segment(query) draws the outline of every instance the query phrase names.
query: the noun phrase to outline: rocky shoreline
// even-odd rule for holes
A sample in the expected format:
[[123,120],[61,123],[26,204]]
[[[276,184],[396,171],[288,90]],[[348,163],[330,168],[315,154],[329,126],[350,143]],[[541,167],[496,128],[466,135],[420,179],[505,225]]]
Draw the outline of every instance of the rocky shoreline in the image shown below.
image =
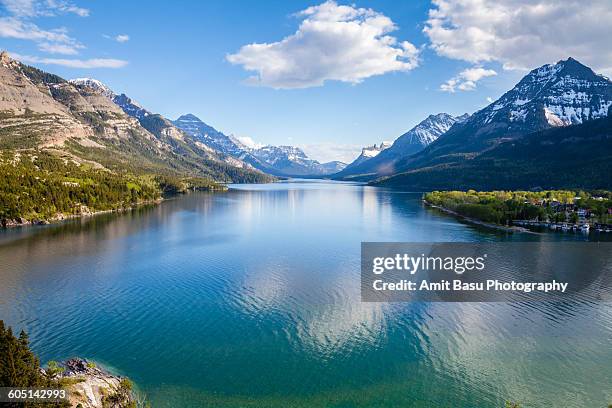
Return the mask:
[[59,364],[60,372],[56,377],[68,393],[68,402],[72,408],[130,407],[136,407],[136,399],[133,392],[131,383],[126,377],[116,376],[101,368],[97,367],[95,363],[81,358],[72,358]]

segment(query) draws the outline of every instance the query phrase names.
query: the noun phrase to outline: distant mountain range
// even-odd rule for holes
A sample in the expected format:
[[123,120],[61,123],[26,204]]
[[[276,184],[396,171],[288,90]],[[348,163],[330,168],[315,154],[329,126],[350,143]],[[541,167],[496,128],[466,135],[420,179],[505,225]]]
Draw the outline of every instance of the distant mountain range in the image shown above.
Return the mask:
[[324,163],[308,158],[304,151],[299,148],[291,146],[275,146],[269,145],[258,148],[248,147],[232,136],[228,136],[208,125],[192,114],[181,115],[173,124],[211,148],[247,163],[254,168],[276,176],[288,176],[299,177],[322,176],[336,173],[344,168],[347,164],[337,161]]
[[[545,65],[530,72],[517,85],[494,102],[472,115],[455,118],[445,114],[432,115],[395,141],[392,147],[356,166],[351,165],[333,177],[344,179],[368,180],[377,185],[384,185],[416,190],[481,188],[532,188],[573,187],[608,188],[612,185],[611,175],[612,152],[609,115],[612,104],[612,82],[607,78],[597,74],[574,59],[570,58],[555,64]],[[435,129],[434,137],[419,137],[419,128],[426,130]]]
[[184,139],[183,135],[188,135],[200,149],[206,150],[210,154],[215,154],[223,161],[233,166],[258,170],[276,176],[320,176],[335,173],[343,169],[345,164],[340,162],[320,163],[315,160],[309,159],[301,149],[290,146],[266,146],[259,148],[251,148],[245,145],[235,138],[224,134],[201,120],[193,114],[184,114],[174,121],[166,119],[147,110],[124,94],[117,95],[109,88],[98,80],[87,78],[80,78],[68,81],[77,87],[93,89],[109,98],[127,114],[139,120],[143,127],[159,137],[168,137],[172,139]]
[[307,177],[328,177],[345,180],[357,180],[414,190],[484,188],[546,188],[559,187],[610,188],[612,155],[610,120],[612,101],[612,82],[572,58],[535,69],[527,74],[518,84],[491,104],[471,115],[454,116],[444,113],[429,116],[393,142],[364,147],[358,158],[348,165],[338,161],[321,163],[308,157],[302,149],[292,146],[247,146],[231,135],[226,135],[189,113],[173,121],[148,110],[124,94],[118,94],[96,79],[80,78],[68,81],[58,76],[21,63],[2,51],[0,58],[0,149],[45,149],[67,159],[113,170],[206,177],[224,182],[255,182],[271,180],[270,176]]

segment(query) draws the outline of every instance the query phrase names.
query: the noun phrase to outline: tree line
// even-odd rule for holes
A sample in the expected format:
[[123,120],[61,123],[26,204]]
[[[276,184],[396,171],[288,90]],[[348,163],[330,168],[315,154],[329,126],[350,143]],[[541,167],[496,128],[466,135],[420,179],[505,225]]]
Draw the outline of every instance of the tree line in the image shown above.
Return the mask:
[[596,221],[606,223],[611,220],[607,210],[612,207],[612,191],[599,190],[588,192],[580,190],[576,191],[564,190],[532,191],[469,191],[435,191],[424,194],[423,198],[426,202],[455,212],[464,216],[488,222],[505,225],[510,223],[514,220],[533,220],[563,222],[568,221],[577,222],[578,216],[574,210],[581,209],[588,209]]

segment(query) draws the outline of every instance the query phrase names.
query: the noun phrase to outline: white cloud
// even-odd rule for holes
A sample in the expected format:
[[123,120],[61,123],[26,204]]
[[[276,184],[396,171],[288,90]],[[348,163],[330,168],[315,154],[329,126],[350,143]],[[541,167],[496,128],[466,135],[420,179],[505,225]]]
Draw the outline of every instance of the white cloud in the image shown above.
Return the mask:
[[296,14],[302,20],[297,31],[277,42],[267,43],[255,43],[243,46],[237,53],[226,56],[228,61],[256,74],[248,79],[248,83],[280,89],[303,88],[323,85],[326,80],[334,80],[351,83],[358,83],[369,77],[395,71],[408,71],[418,66],[419,50],[409,41],[399,41],[388,33],[396,30],[394,23],[386,16],[371,9],[359,8],[352,6],[339,5],[333,1],[328,1],[322,4],[310,7]]
[[59,14],[71,13],[83,17],[89,16],[89,10],[84,8],[79,7],[67,1],[59,0],[1,0],[0,3],[8,11],[14,16],[23,17],[52,16]]
[[63,28],[51,30],[45,30],[41,29],[35,24],[12,17],[0,17],[0,37],[39,41],[46,41],[64,43],[73,43],[76,41],[68,36]]
[[73,68],[85,68],[89,69],[94,68],[120,68],[126,66],[129,62],[122,60],[105,58],[83,59],[72,59],[50,58],[44,58],[33,56],[16,54],[11,52],[11,56],[20,61],[26,63],[34,63],[48,65],[58,65]]
[[129,35],[125,34],[121,34],[114,37],[114,38],[117,42],[122,43],[129,41],[130,38]]
[[74,55],[78,54],[78,48],[84,48],[84,46],[80,45],[55,44],[51,43],[44,42],[38,44],[38,47],[41,51],[54,54]]
[[[0,0],[0,4],[9,15],[0,17],[0,37],[31,41],[35,43],[40,51],[51,54],[74,55],[79,54],[79,50],[86,47],[68,34],[68,30],[63,27],[52,29],[42,29],[32,21],[38,17],[52,17],[61,14],[71,13],[82,17],[89,16],[89,10],[79,7],[68,1],[62,0]],[[127,61],[109,58],[74,59],[52,58],[47,58],[35,56],[12,54],[15,58],[27,63],[53,64],[76,68],[119,68],[126,65]],[[128,35],[118,35],[116,40],[122,42],[129,40]]]
[[496,61],[501,63],[505,69],[529,69],[572,56],[600,71],[612,73],[612,46],[610,24],[612,20],[612,8],[609,0],[567,0],[563,1],[551,0],[433,0],[434,6],[429,12],[429,17],[423,31],[429,38],[433,49],[441,56],[477,63]]
[[40,50],[45,52],[72,55],[78,54],[78,49],[86,48],[75,39],[69,36],[65,28],[60,28],[49,30],[42,29],[35,24],[15,17],[0,17],[0,37],[27,40],[35,42]]
[[362,149],[362,145],[348,144],[341,144],[329,143],[310,144],[298,145],[308,156],[322,163],[339,160],[345,163],[349,163],[356,159],[360,154]]
[[472,67],[474,68],[469,68],[459,73],[459,74],[439,86],[442,91],[453,93],[457,90],[464,91],[470,91],[475,89],[478,81],[483,78],[497,75],[496,71],[489,69],[485,69],[481,67]]
[[3,7],[13,15],[24,16],[32,16],[36,14],[34,1],[30,0],[2,0],[0,3]]
[[85,17],[89,16],[89,11],[90,10],[72,5],[65,8],[65,11],[73,13],[81,17]]

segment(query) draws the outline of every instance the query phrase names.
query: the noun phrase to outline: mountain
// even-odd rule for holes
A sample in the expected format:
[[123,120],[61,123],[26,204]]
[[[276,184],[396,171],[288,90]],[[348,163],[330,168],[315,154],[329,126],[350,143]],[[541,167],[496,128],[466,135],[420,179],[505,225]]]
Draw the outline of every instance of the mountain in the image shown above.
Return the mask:
[[[463,177],[458,177],[457,169],[468,170],[480,174],[486,179],[491,179],[477,168],[491,162],[481,161],[485,158],[495,159],[499,146],[504,146],[504,151],[510,151],[508,143],[522,143],[521,138],[532,140],[533,134],[557,128],[569,127],[567,131],[551,132],[551,135],[567,135],[590,127],[574,128],[572,127],[608,117],[612,103],[612,82],[607,78],[597,74],[574,59],[570,58],[554,64],[545,65],[530,72],[514,87],[497,100],[474,114],[462,123],[456,125],[437,140],[418,153],[398,161],[395,170],[399,175],[380,181],[384,184],[402,185],[406,188],[413,189],[445,188],[450,189],[458,188]],[[554,165],[554,156],[549,158],[546,166],[564,173],[563,164],[569,169],[572,165],[559,158],[561,166]],[[553,139],[551,146],[579,148],[569,137],[562,146],[557,146]],[[598,146],[592,146],[594,156],[607,155],[607,144],[602,144],[603,151],[596,151]],[[531,169],[533,165],[522,161],[518,155],[514,161],[523,163]],[[523,180],[524,185],[531,184],[534,180]],[[437,174],[438,181],[433,181],[433,174]],[[427,176],[432,178],[430,183],[426,181]],[[496,189],[494,182],[488,184]],[[576,137],[583,142],[584,137]],[[513,181],[516,185],[520,180]],[[514,170],[514,174],[521,173]]]
[[444,113],[434,114],[429,116],[407,132],[398,137],[390,147],[386,148],[379,147],[369,148],[363,150],[361,155],[341,172],[335,175],[334,178],[353,179],[358,178],[371,179],[382,176],[391,174],[395,171],[397,162],[402,159],[418,152],[422,150],[451,128],[456,123],[465,121],[469,115],[467,114],[457,117]]
[[440,165],[423,167],[411,170],[374,182],[375,185],[408,189],[415,191],[450,190],[512,190],[565,189],[569,188],[584,189],[612,189],[612,115],[600,119],[590,120],[580,124],[562,127],[554,127],[531,133],[515,140],[506,140],[471,159],[460,160]]
[[548,64],[534,70],[524,77],[514,88],[507,92],[499,99],[474,115],[470,123],[486,129],[486,131],[494,133],[499,124],[506,124],[505,132],[526,132],[539,130],[554,126],[563,126],[582,123],[586,121],[607,116],[609,107],[612,103],[612,89],[608,78],[595,74],[591,69],[572,58],[553,64]]
[[310,159],[301,149],[291,146],[274,146],[270,145],[259,148],[248,147],[233,137],[226,135],[207,124],[192,114],[185,114],[176,119],[173,124],[205,145],[211,148],[242,161],[252,167],[276,176],[320,176],[335,173],[343,169],[346,164],[339,162],[331,162],[322,164],[315,160]]
[[130,116],[142,120],[152,113],[148,111],[139,104],[131,99],[127,95],[123,94],[113,96],[112,99],[114,103],[121,107],[124,112]]
[[159,133],[153,132],[153,125],[148,129],[136,118],[125,113],[121,106],[114,102],[115,93],[99,81],[82,77],[71,82],[58,76],[21,63],[12,59],[5,51],[0,56],[0,149],[18,149],[24,152],[28,149],[43,151],[76,162],[114,171],[152,174],[182,177],[200,176],[219,181],[237,182],[264,181],[270,178],[261,173],[241,168],[226,162],[219,153],[198,146],[170,123],[173,129],[169,130],[164,126],[157,126]]
[[138,119],[142,119],[152,113],[145,109],[126,95],[124,94],[117,95],[114,91],[100,81],[92,78],[76,78],[68,81],[75,86],[80,88],[87,89],[87,88],[92,89],[105,96],[117,105],[127,114]]
[[250,149],[250,153],[262,163],[265,165],[268,173],[278,176],[298,177],[317,176],[323,176],[336,173],[338,168],[343,166],[345,163],[337,162],[331,162],[323,164],[315,160],[309,158],[302,149],[292,146],[278,146],[268,145],[260,148]]
[[285,175],[274,171],[274,169],[267,164],[256,157],[252,153],[252,149],[246,146],[232,136],[226,135],[207,124],[193,114],[186,114],[181,116],[173,122],[175,126],[187,133],[204,145],[210,148],[220,152],[241,162],[247,167],[253,168],[270,174]]
[[93,89],[107,96],[128,115],[138,120],[141,126],[160,139],[172,146],[176,150],[180,151],[184,155],[194,155],[211,160],[222,162],[231,166],[247,169],[254,169],[250,165],[228,153],[218,145],[208,143],[197,135],[195,135],[178,127],[171,121],[161,115],[152,113],[123,93],[118,95],[105,85],[97,80],[89,78],[81,78],[68,81],[78,88],[85,89]]
[[100,81],[92,78],[77,78],[67,81],[76,86],[80,86],[93,89],[99,93],[112,100],[116,96],[114,92],[108,87]]
[[321,163],[321,166],[326,174],[333,174],[343,170],[347,165],[346,163],[339,161],[331,161],[329,162]]
[[352,162],[346,166],[343,170],[347,172],[363,163],[368,160],[377,156],[381,152],[391,146],[391,142],[381,142],[379,146],[375,144],[371,146],[367,146],[362,148],[361,154]]
[[174,125],[192,136],[208,146],[219,151],[233,156],[239,158],[244,155],[246,151],[239,142],[234,141],[231,137],[226,135],[203,122],[199,118],[192,114],[187,114],[181,116],[173,122]]
[[435,142],[417,154],[398,162],[397,171],[455,161],[459,158],[470,157],[507,140],[512,140],[533,132],[559,126],[582,123],[586,121],[607,116],[609,108],[612,104],[612,84],[609,79],[597,74],[574,59],[570,58],[553,65],[549,64],[533,70],[522,79],[517,85],[494,102],[474,114],[459,126],[455,126]]

